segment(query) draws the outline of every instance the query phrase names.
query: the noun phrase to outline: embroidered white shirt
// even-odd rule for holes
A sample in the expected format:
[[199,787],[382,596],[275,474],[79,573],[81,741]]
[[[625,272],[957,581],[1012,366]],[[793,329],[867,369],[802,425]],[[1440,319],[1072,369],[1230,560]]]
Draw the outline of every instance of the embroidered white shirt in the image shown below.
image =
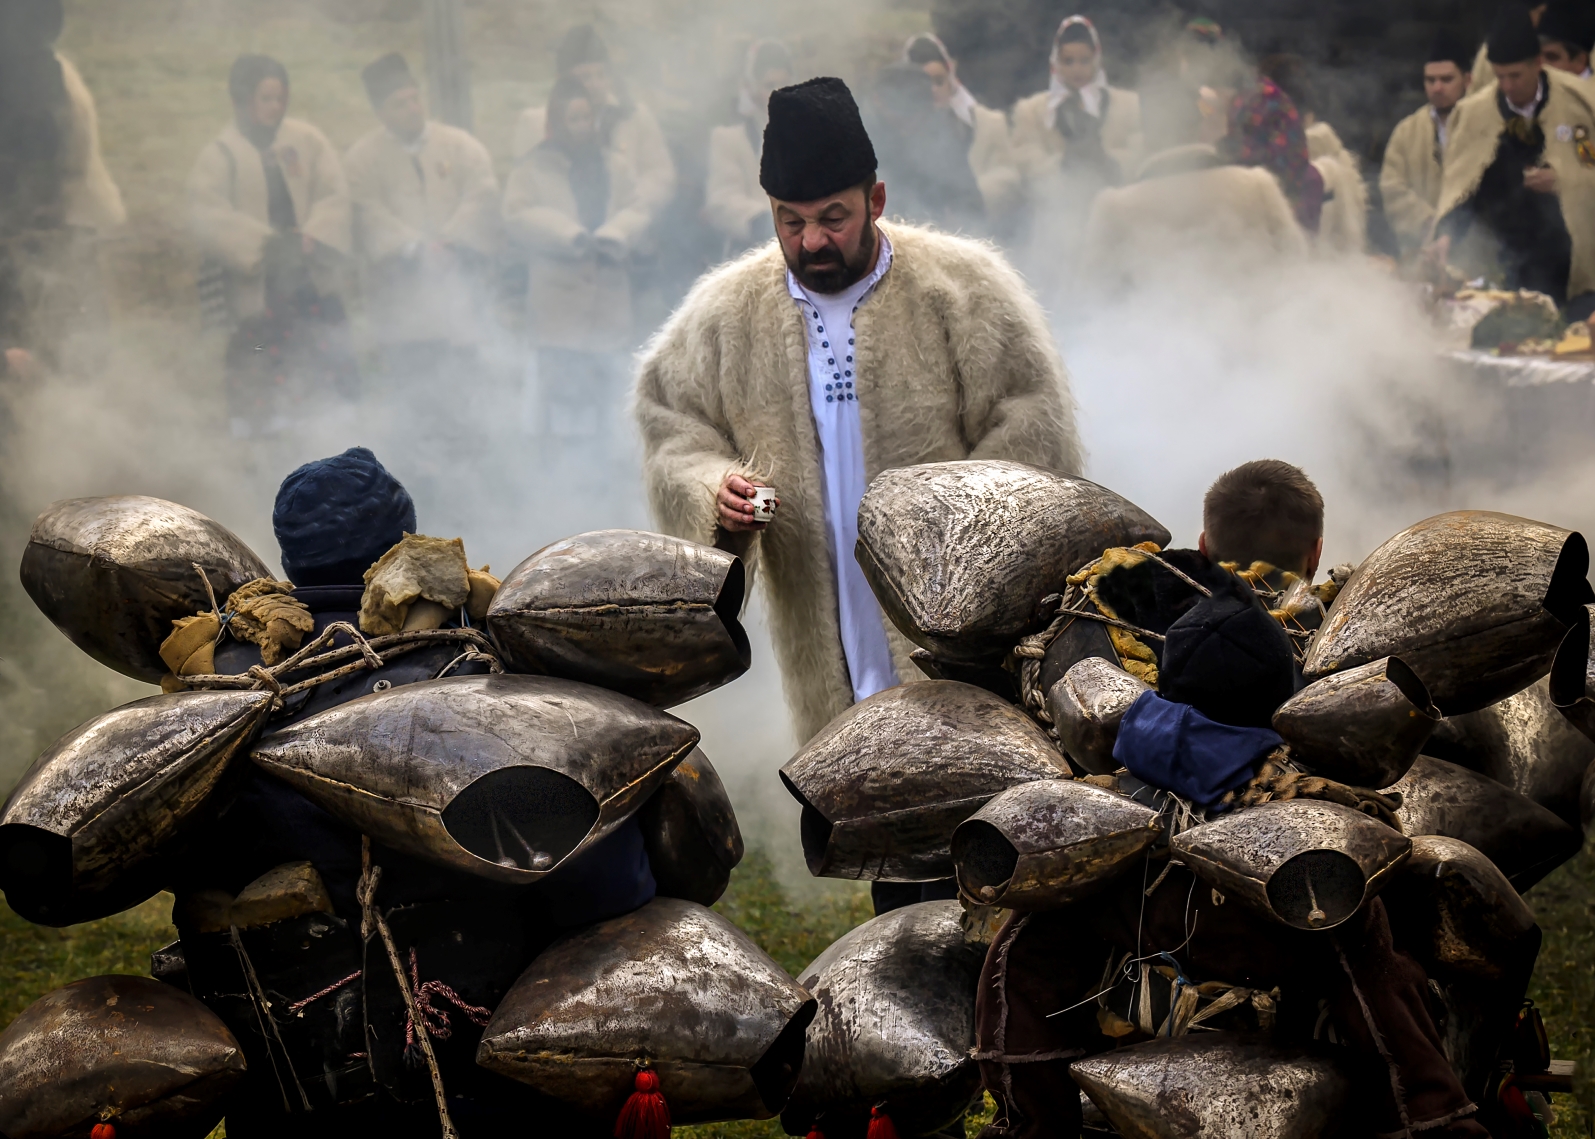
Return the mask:
[[893,250],[885,233],[877,229],[881,249],[875,271],[839,294],[810,293],[788,270],[788,290],[804,316],[808,349],[809,390],[820,455],[827,538],[837,579],[840,637],[856,701],[898,684],[881,610],[855,556],[858,506],[868,485],[856,389],[853,315],[890,268]]

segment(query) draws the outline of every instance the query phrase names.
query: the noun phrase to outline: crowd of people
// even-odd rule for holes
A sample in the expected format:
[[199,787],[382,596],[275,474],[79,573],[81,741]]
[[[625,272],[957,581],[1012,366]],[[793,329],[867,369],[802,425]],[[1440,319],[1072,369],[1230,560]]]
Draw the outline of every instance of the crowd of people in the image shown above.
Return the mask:
[[[753,41],[724,114],[706,113],[707,147],[687,147],[622,79],[599,32],[584,24],[561,36],[548,99],[518,116],[503,185],[486,147],[468,132],[429,118],[419,81],[398,53],[377,59],[362,74],[376,123],[343,154],[313,125],[292,116],[289,69],[267,56],[240,56],[229,74],[232,121],[197,157],[187,185],[189,230],[200,254],[199,301],[207,322],[230,336],[225,365],[235,432],[272,431],[307,397],[356,391],[363,358],[388,390],[424,391],[439,373],[473,362],[507,323],[523,325],[531,430],[552,437],[602,434],[629,381],[629,356],[703,269],[768,242],[774,221],[758,176],[770,95],[811,70],[782,41]],[[958,59],[934,33],[916,34],[860,88],[860,103],[890,195],[886,215],[997,241],[1056,312],[1081,295],[1113,296],[1190,251],[1195,257],[1365,254],[1389,233],[1400,256],[1454,262],[1464,275],[1545,291],[1578,318],[1595,306],[1589,199],[1595,191],[1595,85],[1589,78],[1595,19],[1573,0],[1553,4],[1503,8],[1484,47],[1445,30],[1421,63],[1427,104],[1401,121],[1389,139],[1375,194],[1330,121],[1317,73],[1294,54],[1270,54],[1254,64],[1215,22],[1192,19],[1156,58],[1139,61],[1137,91],[1119,84],[1091,20],[1069,15],[1045,45],[1049,86],[1005,109],[984,106],[959,79]],[[4,46],[36,105],[8,103],[3,187],[8,230],[92,236],[125,217],[99,153],[92,97],[74,68],[52,48],[61,23],[59,0],[7,6],[16,30]],[[21,314],[51,307],[10,256],[3,282],[10,367],[24,368],[63,337],[46,318],[28,335]],[[357,295],[364,319],[353,337],[345,302]],[[706,169],[683,177],[689,149]],[[496,319],[507,298],[515,320]]]

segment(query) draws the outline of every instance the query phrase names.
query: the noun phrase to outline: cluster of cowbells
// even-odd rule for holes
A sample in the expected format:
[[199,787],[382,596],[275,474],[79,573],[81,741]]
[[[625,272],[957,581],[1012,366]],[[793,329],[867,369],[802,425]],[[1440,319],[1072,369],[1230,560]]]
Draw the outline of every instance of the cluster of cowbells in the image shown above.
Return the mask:
[[[12,908],[32,921],[58,926],[117,913],[159,892],[196,831],[226,809],[248,764],[256,764],[385,849],[504,884],[542,880],[634,816],[639,819],[660,895],[638,911],[579,930],[510,963],[508,990],[460,996],[489,1014],[473,1042],[477,1064],[602,1121],[614,1121],[645,1063],[655,1073],[677,1122],[773,1116],[786,1102],[799,1068],[815,1001],[746,936],[712,910],[744,848],[730,802],[691,725],[663,711],[742,675],[750,649],[738,619],[746,585],[741,561],[718,550],[643,532],[605,531],[560,541],[526,558],[500,586],[484,619],[496,670],[406,683],[370,682],[368,695],[274,726],[280,687],[296,679],[209,678],[205,686],[141,699],[83,723],[44,753],[23,777],[0,812],[0,883]],[[180,986],[149,978],[110,976],[83,980],[42,997],[0,1035],[0,1132],[9,1137],[203,1135],[222,1117],[249,1057],[225,1019]],[[208,518],[171,502],[132,496],[58,502],[36,521],[22,564],[23,584],[44,613],[89,655],[121,672],[154,683],[167,671],[157,651],[177,620],[205,612],[245,583],[267,577],[267,568],[235,535]],[[337,920],[316,871],[303,862],[280,867],[200,918],[200,935],[280,946],[315,941]],[[300,993],[263,978],[260,1008],[278,1042],[351,1018],[357,1027],[334,1064],[295,1076],[308,1100],[367,1064],[359,987],[331,975]],[[487,930],[478,941],[500,956],[517,952],[517,938]],[[365,1007],[394,975],[374,976],[368,941]],[[426,938],[436,930],[404,930],[395,911],[397,937]],[[340,972],[359,974],[358,954]]]
[[[1305,686],[1273,718],[1301,772],[1399,797],[1400,832],[1354,806],[1302,796],[1194,818],[1163,797],[1150,806],[1116,790],[1114,744],[1121,718],[1147,686],[1122,668],[1102,625],[1076,621],[1079,634],[1053,639],[1040,672],[1048,716],[1030,716],[1014,698],[1012,650],[1047,624],[1065,579],[1110,548],[1169,542],[1168,531],[1131,503],[1097,485],[1006,462],[969,461],[891,470],[874,480],[860,507],[857,555],[883,607],[931,680],[889,689],[846,710],[782,768],[782,780],[801,804],[804,854],[814,875],[916,883],[955,877],[962,902],[925,902],[878,917],[832,947],[798,980],[820,1001],[804,1069],[783,1120],[789,1132],[882,1103],[904,1133],[927,1134],[959,1117],[977,1088],[972,1022],[983,952],[971,930],[1007,911],[1051,911],[1087,900],[1127,872],[1141,877],[1148,853],[1161,845],[1219,894],[1295,930],[1332,931],[1381,890],[1402,939],[1440,985],[1493,983],[1534,920],[1520,894],[1579,850],[1595,787],[1595,616],[1585,540],[1575,532],[1502,514],[1461,511],[1425,520],[1385,542],[1343,584],[1304,655]],[[1194,1002],[1142,1028],[1161,1038],[1074,1061],[1071,1075],[1119,1134],[1156,1137],[1207,1135],[1302,1136],[1328,1133],[1356,1093],[1346,1073],[1320,1055],[1251,1035],[1214,1031]]]
[[[1332,931],[1378,891],[1401,898],[1403,928],[1434,977],[1489,978],[1503,946],[1533,924],[1519,893],[1578,850],[1595,730],[1587,551],[1579,534],[1499,514],[1451,513],[1416,525],[1375,550],[1339,592],[1305,658],[1308,684],[1274,721],[1302,768],[1355,786],[1399,792],[1401,833],[1347,805],[1306,799],[1269,802],[1187,826],[1106,786],[1119,717],[1146,686],[1120,668],[1107,638],[1057,637],[1041,667],[1050,728],[1003,691],[1014,647],[1048,625],[1050,597],[1105,549],[1168,542],[1168,532],[1130,502],[1092,483],[1004,462],[957,462],[891,470],[875,480],[860,506],[858,558],[890,620],[914,643],[928,680],[891,689],[850,708],[798,752],[780,775],[802,806],[803,853],[815,875],[899,883],[956,878],[963,901],[924,902],[878,916],[835,943],[794,980],[710,909],[742,850],[734,816],[690,726],[661,710],[740,676],[748,663],[741,563],[725,553],[654,535],[615,531],[572,538],[536,553],[506,578],[484,621],[503,671],[390,687],[273,731],[271,687],[169,693],[114,710],[69,734],[30,769],[0,814],[0,887],[23,916],[54,925],[106,915],[151,897],[194,828],[223,808],[240,764],[257,763],[372,840],[426,861],[503,882],[534,882],[637,814],[662,895],[639,911],[566,936],[535,957],[493,1005],[476,1051],[479,1064],[601,1119],[614,1119],[644,1062],[656,1072],[676,1123],[780,1115],[787,1132],[851,1131],[874,1113],[889,1115],[900,1135],[930,1134],[958,1120],[978,1093],[973,1006],[993,914],[1063,908],[1093,896],[1163,843],[1217,891],[1296,929]],[[180,989],[117,976],[80,982],[42,998],[0,1037],[0,1130],[13,1137],[80,1134],[92,1120],[115,1120],[122,1134],[198,1133],[222,1114],[244,1059],[223,1022]],[[149,498],[61,503],[38,520],[23,564],[23,580],[45,614],[97,660],[150,681],[165,671],[156,651],[175,619],[209,609],[197,562],[219,598],[267,570],[231,533],[189,510]],[[1076,1080],[1121,1134],[1169,1135],[1160,1097],[1177,1094],[1203,1134],[1316,1134],[1354,1092],[1333,1063],[1251,1036],[1189,1032],[1075,1062]]]

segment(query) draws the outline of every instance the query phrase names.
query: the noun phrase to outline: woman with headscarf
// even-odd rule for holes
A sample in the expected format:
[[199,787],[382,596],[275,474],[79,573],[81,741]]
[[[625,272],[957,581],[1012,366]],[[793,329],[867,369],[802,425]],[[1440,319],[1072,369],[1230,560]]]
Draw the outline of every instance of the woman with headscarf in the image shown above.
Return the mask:
[[711,129],[709,142],[704,220],[726,239],[722,254],[728,257],[774,236],[769,200],[758,181],[770,92],[792,83],[793,67],[789,50],[780,41],[760,40],[749,46],[737,99],[737,121]]
[[1306,63],[1298,55],[1280,54],[1263,58],[1259,70],[1291,100],[1300,116],[1309,160],[1324,184],[1321,218],[1316,231],[1316,246],[1323,252],[1363,253],[1367,239],[1368,193],[1357,156],[1347,149],[1331,124],[1317,117],[1320,106],[1317,91],[1307,71]]
[[1020,174],[1013,155],[1007,120],[1002,112],[981,105],[958,78],[956,60],[936,35],[923,33],[908,38],[902,62],[921,69],[931,81],[936,106],[954,118],[966,143],[968,164],[975,176],[984,202],[987,219],[998,229],[1017,207],[1021,188]]
[[268,308],[268,288],[291,290],[289,282],[270,279],[296,246],[302,258],[314,258],[321,249],[345,256],[351,248],[351,206],[344,172],[337,152],[321,131],[307,122],[286,116],[291,88],[285,67],[270,56],[247,55],[237,58],[228,77],[234,119],[201,151],[187,183],[190,224],[203,254],[219,269],[222,311],[213,306],[208,315],[224,315],[231,324]]
[[199,286],[202,311],[208,323],[232,333],[226,356],[234,434],[280,429],[306,413],[305,402],[328,387],[345,394],[357,378],[338,289],[352,242],[350,197],[339,155],[322,132],[307,122],[287,117],[290,93],[288,73],[281,63],[267,56],[245,55],[234,61],[228,80],[234,119],[201,152],[187,182],[189,222],[203,257]]
[[534,430],[590,448],[594,439],[613,437],[611,411],[620,399],[625,372],[625,353],[633,346],[632,297],[628,271],[632,256],[650,221],[629,159],[615,147],[604,143],[600,122],[602,109],[580,81],[569,77],[556,81],[547,104],[547,138],[527,155],[510,175],[503,204],[503,220],[507,233],[529,253],[528,310],[533,360],[528,384]]
[[53,48],[65,21],[61,0],[10,0],[0,7],[0,341],[29,348],[51,363],[60,362],[63,343],[74,334],[94,331],[84,327],[84,312],[105,316],[93,238],[126,221],[121,197],[101,158],[95,100],[75,67]]
[[1261,167],[1275,176],[1302,227],[1311,234],[1318,233],[1325,197],[1324,179],[1311,160],[1302,116],[1288,95],[1272,80],[1262,75],[1253,91],[1236,96],[1230,108],[1228,133],[1218,146],[1221,156],[1235,165]]
[[[556,80],[572,79],[583,86],[597,113],[597,123],[602,143],[626,159],[633,170],[641,205],[653,220],[673,200],[677,182],[676,168],[665,135],[655,115],[646,104],[635,99],[616,77],[607,45],[592,24],[571,27],[555,50]],[[523,112],[516,126],[511,150],[517,163],[549,137],[546,107],[533,107]]]
[[915,65],[898,63],[881,70],[860,108],[877,155],[880,180],[890,186],[892,216],[946,230],[983,233],[987,230],[984,201],[969,159],[969,132],[953,114],[938,105],[933,78]]
[[1133,174],[1142,149],[1140,100],[1136,93],[1110,86],[1103,65],[1101,43],[1094,25],[1085,16],[1075,15],[1063,20],[1053,40],[1049,59],[1051,74],[1049,89],[1018,101],[1013,110],[1012,143],[1028,182],[1034,185],[1060,171],[1093,176],[1104,185],[1116,184]]

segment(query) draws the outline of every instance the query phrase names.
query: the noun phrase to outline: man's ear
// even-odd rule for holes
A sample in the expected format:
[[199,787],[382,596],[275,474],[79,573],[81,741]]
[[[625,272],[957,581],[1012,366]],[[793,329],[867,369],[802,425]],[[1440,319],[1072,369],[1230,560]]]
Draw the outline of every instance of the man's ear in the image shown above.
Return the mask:
[[1319,566],[1323,550],[1324,540],[1321,535],[1316,544],[1312,555],[1306,567],[1304,576],[1310,581],[1315,575]]
[[1205,529],[1199,536],[1197,546],[1198,551],[1205,557],[1210,556],[1209,554]]
[[883,214],[886,202],[886,187],[884,182],[877,180],[870,191],[869,202],[870,217],[872,221],[878,221]]

